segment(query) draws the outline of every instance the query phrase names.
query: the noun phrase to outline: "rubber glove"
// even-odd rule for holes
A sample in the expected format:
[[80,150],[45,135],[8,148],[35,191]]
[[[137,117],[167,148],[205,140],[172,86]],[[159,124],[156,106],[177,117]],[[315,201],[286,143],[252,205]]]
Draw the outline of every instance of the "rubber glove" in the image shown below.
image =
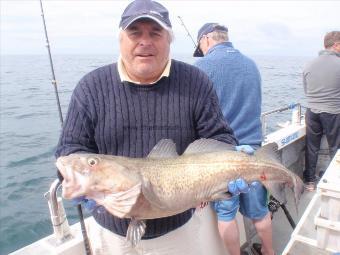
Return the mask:
[[254,181],[249,184],[242,178],[238,178],[238,179],[230,181],[228,184],[228,192],[232,194],[233,196],[238,195],[241,193],[246,193],[255,188],[259,185],[261,185],[262,184],[258,181]]
[[255,151],[250,145],[238,145],[240,146],[235,146],[236,151],[241,151],[249,155],[253,155]]
[[[228,190],[234,197],[234,195],[238,195],[241,193],[247,193],[253,187],[255,187],[260,184],[258,181],[256,181],[252,182],[249,186],[248,184],[244,179],[240,178],[237,179],[232,181],[231,180],[228,184]],[[240,146],[235,146],[235,150],[243,152],[249,155],[253,155],[255,151],[250,145],[238,145]]]
[[88,199],[84,196],[83,196],[76,198],[72,199],[72,202],[74,205],[83,204],[85,208],[88,212],[91,212],[98,206],[95,201],[91,199]]
[[239,195],[241,193],[247,193],[249,190],[250,189],[249,186],[244,179],[240,178],[238,178],[238,179],[230,181],[227,186],[228,186],[228,192],[232,194],[232,196]]

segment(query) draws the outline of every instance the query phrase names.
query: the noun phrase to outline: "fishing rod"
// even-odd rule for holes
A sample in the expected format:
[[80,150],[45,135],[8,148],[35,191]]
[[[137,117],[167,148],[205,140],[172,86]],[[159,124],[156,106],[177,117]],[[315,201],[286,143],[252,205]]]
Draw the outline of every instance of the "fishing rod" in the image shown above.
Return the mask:
[[[47,30],[44,13],[43,7],[42,0],[40,0],[41,15],[42,17],[45,35],[46,41],[46,46],[48,50],[49,59],[51,70],[52,75],[52,79],[51,81],[54,88],[57,104],[59,115],[60,123],[62,127],[63,125],[63,117],[61,107],[58,90],[57,85],[56,77],[55,75],[53,62],[50,47]],[[78,214],[80,221],[81,230],[83,237],[86,255],[92,255],[92,250],[91,252],[89,240],[87,234],[83,216],[81,204],[78,204],[77,207]]]
[[54,88],[55,94],[56,97],[58,110],[61,126],[63,126],[63,119],[60,101],[57,87],[57,83],[55,75],[54,69],[51,52],[50,47],[47,30],[46,25],[43,8],[42,1],[43,0],[40,0],[41,14],[43,21],[45,35],[46,41],[46,46],[48,50],[50,64],[52,75],[52,79],[51,81]]
[[279,202],[276,198],[271,195],[270,195],[269,199],[268,208],[271,213],[271,218],[273,218],[274,213],[278,211],[278,207],[279,209],[281,207],[284,212],[286,216],[288,221],[293,229],[295,229],[296,225],[292,217],[289,212],[284,203]]
[[183,26],[187,33],[187,37],[188,35],[191,39],[194,45],[194,48],[197,48],[197,45],[195,41],[191,35],[189,31],[185,25],[181,17],[182,16],[177,16],[180,21],[182,26]]

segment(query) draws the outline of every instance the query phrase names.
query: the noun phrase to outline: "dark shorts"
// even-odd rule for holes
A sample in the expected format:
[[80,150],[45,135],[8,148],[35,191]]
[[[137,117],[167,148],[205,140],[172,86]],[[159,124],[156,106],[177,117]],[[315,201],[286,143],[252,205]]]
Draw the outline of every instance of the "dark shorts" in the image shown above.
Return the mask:
[[239,208],[242,215],[249,218],[253,220],[258,220],[264,218],[267,214],[269,210],[267,205],[268,199],[267,192],[266,188],[262,185],[258,185],[250,188],[252,189],[247,193],[243,193],[239,195],[233,197],[227,200],[223,200],[217,201],[211,203],[213,208],[216,212],[219,221],[230,221],[234,219]]

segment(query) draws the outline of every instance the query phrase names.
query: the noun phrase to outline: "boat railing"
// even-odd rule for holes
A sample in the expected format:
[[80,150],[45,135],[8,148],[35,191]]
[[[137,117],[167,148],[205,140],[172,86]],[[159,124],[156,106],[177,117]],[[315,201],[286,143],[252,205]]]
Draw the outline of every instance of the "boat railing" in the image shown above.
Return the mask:
[[45,197],[48,201],[51,219],[54,232],[55,241],[55,245],[57,246],[72,238],[68,221],[66,215],[62,200],[62,198],[57,195],[58,190],[61,185],[60,179],[56,179],[51,185],[49,191],[45,193]]
[[265,112],[261,114],[262,130],[262,136],[264,141],[267,134],[267,117],[272,114],[277,113],[283,112],[288,110],[292,110],[291,124],[293,124],[300,125],[301,123],[302,114],[301,113],[301,107],[302,107],[300,103],[294,103],[286,106],[275,109]]

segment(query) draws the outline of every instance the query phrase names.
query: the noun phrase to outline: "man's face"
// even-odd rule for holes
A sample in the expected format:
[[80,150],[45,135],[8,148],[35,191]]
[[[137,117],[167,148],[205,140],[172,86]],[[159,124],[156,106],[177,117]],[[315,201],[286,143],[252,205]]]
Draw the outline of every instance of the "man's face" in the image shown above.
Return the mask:
[[207,55],[206,54],[210,47],[209,40],[210,37],[207,35],[203,35],[199,41],[198,44],[199,42],[199,47],[201,50],[203,54],[203,55]]
[[340,53],[340,41],[336,42],[335,42],[332,48],[333,48],[336,53]]
[[132,80],[141,82],[142,83],[150,83],[156,80],[162,73],[167,63],[170,49],[170,42],[169,33],[157,23],[151,20],[145,19],[147,20],[138,20],[130,25],[129,27],[121,32],[120,41],[120,49],[123,63],[129,76]]

